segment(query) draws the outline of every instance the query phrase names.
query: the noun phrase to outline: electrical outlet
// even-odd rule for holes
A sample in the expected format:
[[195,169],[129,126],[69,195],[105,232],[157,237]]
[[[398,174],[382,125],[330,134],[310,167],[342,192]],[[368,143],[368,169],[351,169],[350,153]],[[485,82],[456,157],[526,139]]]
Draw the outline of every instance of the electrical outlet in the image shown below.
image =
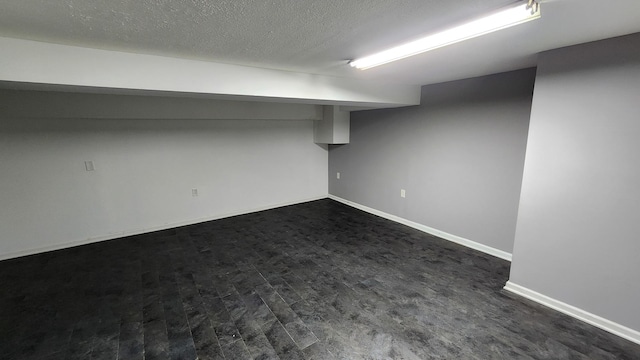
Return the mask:
[[337,172],[337,176],[336,174],[337,179],[340,179],[340,172]]
[[404,198],[406,197],[406,193],[405,189],[401,189],[400,191],[400,195],[403,199]]
[[198,189],[194,188],[193,190],[192,188],[192,195],[193,197],[197,197],[198,195]]

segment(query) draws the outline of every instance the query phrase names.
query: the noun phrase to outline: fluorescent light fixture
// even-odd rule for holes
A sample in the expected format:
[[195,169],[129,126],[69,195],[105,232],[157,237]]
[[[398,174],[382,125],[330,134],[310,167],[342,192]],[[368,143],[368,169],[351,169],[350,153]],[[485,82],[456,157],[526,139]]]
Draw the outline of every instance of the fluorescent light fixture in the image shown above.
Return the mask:
[[396,47],[362,58],[350,61],[349,64],[353,67],[363,70],[412,56],[486,34],[499,30],[540,18],[540,7],[538,3],[531,1],[511,6],[479,19],[467,23]]

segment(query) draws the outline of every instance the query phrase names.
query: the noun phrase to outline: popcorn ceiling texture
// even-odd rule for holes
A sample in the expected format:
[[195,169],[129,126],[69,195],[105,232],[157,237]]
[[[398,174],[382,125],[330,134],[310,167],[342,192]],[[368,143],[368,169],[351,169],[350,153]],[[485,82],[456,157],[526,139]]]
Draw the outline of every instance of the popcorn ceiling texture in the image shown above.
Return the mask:
[[309,72],[322,72],[351,58],[365,55],[384,47],[446,25],[513,2],[513,0],[466,0],[458,1],[428,0],[360,0],[356,1],[316,0],[110,0],[0,0],[0,36],[115,50],[145,53]]
[[[208,61],[391,83],[422,85],[474,77],[537,66],[537,54],[553,49],[640,32],[640,0],[618,0],[611,2],[589,0],[543,1],[543,19],[365,71],[355,70],[347,65],[348,60],[364,56],[451,26],[522,0],[194,0],[0,0],[0,37],[23,39],[94,48]],[[7,57],[20,57],[20,54],[1,53]],[[180,67],[169,70],[180,76]],[[598,21],[588,21],[594,14],[598,14]]]

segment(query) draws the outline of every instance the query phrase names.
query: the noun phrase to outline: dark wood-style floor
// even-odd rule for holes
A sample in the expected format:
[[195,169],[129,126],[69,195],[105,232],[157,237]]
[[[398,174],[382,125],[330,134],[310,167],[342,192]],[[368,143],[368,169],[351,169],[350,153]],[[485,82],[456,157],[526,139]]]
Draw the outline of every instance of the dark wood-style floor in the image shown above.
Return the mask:
[[0,348],[2,359],[444,359],[640,359],[640,346],[500,290],[508,279],[509,263],[339,204],[328,199],[174,229],[0,262],[1,297]]

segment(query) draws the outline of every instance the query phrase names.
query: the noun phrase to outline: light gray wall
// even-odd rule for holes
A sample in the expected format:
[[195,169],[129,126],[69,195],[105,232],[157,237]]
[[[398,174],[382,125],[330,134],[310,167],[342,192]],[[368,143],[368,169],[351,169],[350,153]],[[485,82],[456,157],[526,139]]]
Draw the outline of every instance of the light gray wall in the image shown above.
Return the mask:
[[[512,249],[535,73],[534,68],[518,71],[422,87],[422,105],[413,107],[355,112],[351,114],[351,144],[329,147],[329,193],[333,195],[461,237],[510,253]],[[400,198],[400,189],[406,189],[406,198]],[[336,178],[336,172],[341,172],[341,179]]]
[[[0,259],[74,244],[83,241],[107,238],[289,203],[293,203],[326,196],[328,151],[313,142],[313,120],[256,120],[106,119],[23,117],[14,111],[12,117],[0,117]],[[32,97],[24,94],[10,99],[33,107]],[[67,100],[66,107],[74,107],[74,95],[55,94],[56,98]],[[95,171],[85,171],[84,161],[94,161]],[[235,105],[229,102],[222,113],[228,114]],[[198,188],[199,197],[192,197],[191,188]],[[208,110],[213,118],[220,114],[213,108]],[[36,112],[24,109],[24,113],[33,117]],[[71,114],[78,114],[84,106],[78,106]],[[111,113],[127,115],[125,110]],[[111,103],[116,107],[118,102],[111,99]],[[239,113],[246,114],[245,110],[238,108]]]
[[323,118],[323,107],[319,105],[248,101],[233,101],[208,98],[200,94],[190,94],[195,97],[175,96],[150,96],[44,91],[33,91],[0,89],[0,119],[23,118],[42,118],[55,119],[59,118],[102,119],[149,119],[154,120],[165,119],[240,120],[319,120]]
[[543,294],[636,330],[640,329],[640,182],[640,33],[629,36],[551,51],[540,55],[535,89],[510,281]]

